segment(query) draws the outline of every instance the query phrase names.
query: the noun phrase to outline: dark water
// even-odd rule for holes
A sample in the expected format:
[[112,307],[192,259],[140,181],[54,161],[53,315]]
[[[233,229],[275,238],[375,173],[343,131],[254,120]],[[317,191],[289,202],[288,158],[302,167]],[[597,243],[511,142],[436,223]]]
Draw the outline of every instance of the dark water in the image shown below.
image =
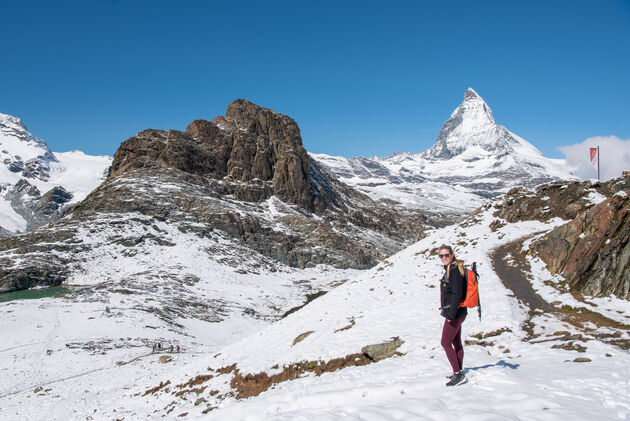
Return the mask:
[[17,300],[26,299],[36,299],[50,297],[60,294],[64,294],[70,292],[70,289],[65,287],[51,287],[47,288],[17,291],[5,293],[0,293],[0,303]]

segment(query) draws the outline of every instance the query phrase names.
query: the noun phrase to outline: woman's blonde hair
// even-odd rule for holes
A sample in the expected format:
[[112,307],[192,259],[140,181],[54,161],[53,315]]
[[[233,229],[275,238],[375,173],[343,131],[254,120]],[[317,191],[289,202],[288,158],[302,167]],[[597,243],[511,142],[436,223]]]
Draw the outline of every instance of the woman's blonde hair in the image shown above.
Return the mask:
[[[449,252],[453,257],[453,262],[455,262],[462,276],[465,274],[464,266],[464,262],[461,260],[456,259],[454,252],[451,246],[443,244],[443,245],[439,247],[438,251],[444,249],[449,251]],[[451,275],[450,274],[450,264],[447,268],[447,276]]]

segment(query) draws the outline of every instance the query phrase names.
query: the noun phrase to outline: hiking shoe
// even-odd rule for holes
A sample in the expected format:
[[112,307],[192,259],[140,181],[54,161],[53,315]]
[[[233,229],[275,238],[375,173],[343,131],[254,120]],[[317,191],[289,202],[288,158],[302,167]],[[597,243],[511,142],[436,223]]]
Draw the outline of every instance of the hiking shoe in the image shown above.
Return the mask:
[[460,384],[465,383],[467,379],[465,377],[463,370],[461,371],[453,374],[448,383],[446,383],[446,386],[454,386]]

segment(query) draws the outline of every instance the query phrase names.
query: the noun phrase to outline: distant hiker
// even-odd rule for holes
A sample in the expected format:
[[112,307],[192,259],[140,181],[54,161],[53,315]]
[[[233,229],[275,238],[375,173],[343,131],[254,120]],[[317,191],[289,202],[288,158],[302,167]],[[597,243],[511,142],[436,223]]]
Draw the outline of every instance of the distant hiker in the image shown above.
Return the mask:
[[170,351],[168,352],[173,353],[174,349],[174,347],[172,344],[170,347]]
[[463,362],[464,352],[461,337],[461,326],[467,315],[467,309],[459,306],[466,296],[466,280],[464,277],[464,271],[463,262],[455,259],[454,253],[451,247],[443,244],[439,249],[439,257],[444,268],[444,274],[440,281],[441,310],[441,314],[445,319],[442,333],[441,344],[452,367],[453,374],[449,376],[449,380],[446,386],[453,386],[465,382],[465,378],[463,368]]
[[156,347],[158,346],[154,343],[152,348],[152,352],[155,353],[156,351]]
[[179,345],[177,345],[176,350],[177,348],[177,353],[180,353],[180,349],[181,350]]

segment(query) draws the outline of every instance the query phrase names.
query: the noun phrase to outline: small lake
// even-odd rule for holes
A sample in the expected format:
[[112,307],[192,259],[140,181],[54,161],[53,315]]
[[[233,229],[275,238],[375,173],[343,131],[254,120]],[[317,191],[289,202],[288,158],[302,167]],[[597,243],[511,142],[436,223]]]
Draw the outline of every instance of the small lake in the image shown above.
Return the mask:
[[70,292],[69,288],[57,286],[58,287],[53,287],[37,289],[33,289],[9,292],[0,294],[0,303],[24,299],[36,299],[50,297],[60,294],[64,294]]

